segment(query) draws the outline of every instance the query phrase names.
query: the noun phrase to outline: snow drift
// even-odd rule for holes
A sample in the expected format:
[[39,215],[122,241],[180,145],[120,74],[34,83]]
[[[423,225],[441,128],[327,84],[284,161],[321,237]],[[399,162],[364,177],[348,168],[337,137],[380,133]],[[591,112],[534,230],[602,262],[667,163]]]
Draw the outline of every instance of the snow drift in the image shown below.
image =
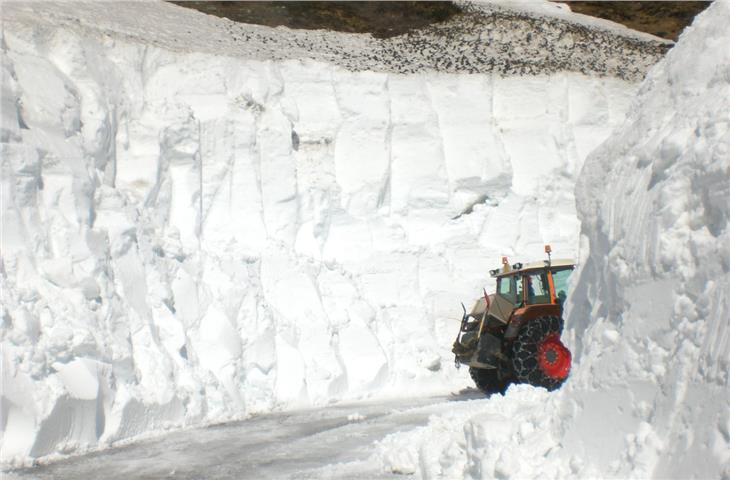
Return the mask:
[[464,411],[433,419],[427,428],[387,438],[381,445],[379,457],[386,470],[411,471],[424,477],[647,478],[730,478],[730,224],[730,6],[729,2],[714,2],[681,37],[675,48],[649,73],[623,125],[587,159],[577,185],[576,196],[583,238],[582,267],[567,313],[566,326],[576,361],[569,381],[555,396],[520,386],[511,388],[507,395],[474,404],[477,414]]
[[[360,72],[343,69],[325,48],[323,58],[261,59],[261,52],[271,36],[297,41],[306,33],[237,26],[255,33],[241,51],[230,23],[163,3],[135,4],[144,15],[124,4],[3,4],[2,73],[2,461],[13,462],[104,445],[150,431],[235,418],[269,409],[463,385],[466,379],[447,368],[459,301],[480,291],[488,268],[503,254],[527,258],[538,256],[545,241],[565,257],[576,253],[579,232],[572,187],[585,157],[623,119],[636,84],[609,77],[597,78],[566,72],[507,78],[495,74],[453,75],[428,71],[407,75],[360,66]],[[368,44],[370,36],[310,33],[314,46]],[[620,49],[608,55],[611,65],[624,63]],[[451,55],[450,46],[433,55]]]

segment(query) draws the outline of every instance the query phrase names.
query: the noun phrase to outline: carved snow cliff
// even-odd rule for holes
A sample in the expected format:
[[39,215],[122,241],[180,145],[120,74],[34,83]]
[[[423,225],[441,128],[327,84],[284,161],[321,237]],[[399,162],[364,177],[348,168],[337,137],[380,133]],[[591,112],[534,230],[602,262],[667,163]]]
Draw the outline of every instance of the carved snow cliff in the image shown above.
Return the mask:
[[[84,4],[16,3],[3,5],[2,72],[2,461],[19,463],[48,455],[81,451],[159,429],[239,418],[254,412],[375,395],[394,395],[463,386],[467,379],[452,370],[449,349],[461,300],[468,301],[484,287],[485,273],[504,254],[526,259],[541,256],[541,244],[549,241],[561,256],[576,255],[579,227],[572,189],[584,159],[623,119],[637,85],[623,80],[557,72],[521,77],[423,72],[406,75],[362,63],[351,72],[336,60],[293,58],[270,61],[232,47],[231,24],[168,4]],[[313,33],[314,44],[366,44],[371,37]],[[237,26],[241,29],[295,41],[304,33]]]

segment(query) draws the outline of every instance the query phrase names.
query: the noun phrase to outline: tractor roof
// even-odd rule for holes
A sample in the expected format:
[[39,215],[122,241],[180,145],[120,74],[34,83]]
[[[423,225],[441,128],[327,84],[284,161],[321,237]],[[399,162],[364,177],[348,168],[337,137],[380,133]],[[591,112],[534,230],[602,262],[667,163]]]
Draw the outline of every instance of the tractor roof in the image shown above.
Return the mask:
[[[547,268],[548,264],[547,260],[528,263],[526,264],[516,263],[510,266],[509,270],[499,269],[495,276],[498,277],[506,276],[520,272],[539,270]],[[575,261],[571,259],[555,259],[550,262],[550,268],[552,269],[564,267],[575,267]]]

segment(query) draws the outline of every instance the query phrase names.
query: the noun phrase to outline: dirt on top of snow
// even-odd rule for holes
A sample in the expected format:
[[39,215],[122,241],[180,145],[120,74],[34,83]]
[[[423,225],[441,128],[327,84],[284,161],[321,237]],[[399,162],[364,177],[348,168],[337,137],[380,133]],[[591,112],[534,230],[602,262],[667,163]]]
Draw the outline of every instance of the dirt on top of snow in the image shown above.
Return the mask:
[[[434,24],[449,20],[463,12],[457,4],[449,1],[395,1],[382,2],[344,1],[279,1],[275,2],[261,1],[232,2],[228,1],[170,1],[178,5],[237,22],[275,27],[282,26],[294,29],[325,30],[354,33],[369,33],[378,38],[387,38],[396,36]],[[569,6],[571,11],[616,22],[638,31],[647,33],[666,39],[676,41],[679,35],[691,22],[694,17],[710,5],[710,1],[574,1],[569,0],[562,2]]]
[[118,2],[112,8],[106,3],[65,3],[61,8],[50,2],[39,3],[11,3],[4,6],[3,16],[6,23],[20,23],[36,29],[54,25],[112,38],[140,41],[175,51],[189,51],[262,60],[308,59],[335,64],[349,70],[400,73],[438,72],[449,73],[497,73],[505,75],[534,75],[568,71],[600,76],[611,76],[629,80],[639,80],[664,54],[672,43],[610,22],[572,13],[553,4],[465,3],[460,5],[464,13],[413,32],[386,39],[378,39],[369,34],[349,34],[329,31],[293,30],[283,27],[273,28],[239,23],[223,18],[218,18],[162,2]]

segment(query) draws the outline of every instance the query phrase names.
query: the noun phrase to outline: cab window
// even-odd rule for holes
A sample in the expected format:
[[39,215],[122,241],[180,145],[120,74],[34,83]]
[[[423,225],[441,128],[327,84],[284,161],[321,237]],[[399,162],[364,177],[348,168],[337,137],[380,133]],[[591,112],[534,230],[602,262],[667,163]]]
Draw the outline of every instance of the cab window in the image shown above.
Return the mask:
[[525,280],[526,296],[526,304],[543,304],[550,303],[550,297],[547,279],[545,273],[536,273],[525,275],[526,281]]
[[508,277],[502,277],[498,279],[497,292],[500,296],[504,297],[512,303],[516,303],[517,296],[515,291],[514,276]]
[[555,289],[555,294],[557,298],[558,303],[562,305],[567,297],[568,291],[568,284],[569,278],[572,272],[572,269],[565,269],[557,271],[552,271],[553,282]]

